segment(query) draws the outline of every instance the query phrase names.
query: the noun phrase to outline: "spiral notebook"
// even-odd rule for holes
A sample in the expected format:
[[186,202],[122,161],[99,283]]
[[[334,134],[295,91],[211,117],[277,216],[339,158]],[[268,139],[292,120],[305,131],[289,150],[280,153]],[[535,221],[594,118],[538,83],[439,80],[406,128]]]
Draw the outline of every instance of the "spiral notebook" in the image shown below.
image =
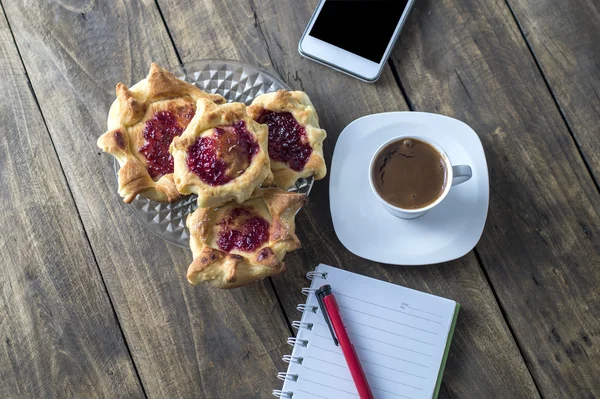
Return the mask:
[[297,306],[302,313],[302,319],[291,324],[298,329],[297,337],[289,338],[288,342],[294,347],[291,355],[286,355],[283,359],[289,366],[287,372],[278,373],[278,378],[284,380],[283,388],[272,393],[279,398],[316,399],[358,398],[357,392],[340,348],[334,344],[331,334],[320,311],[314,291],[324,284],[331,285],[343,320],[361,363],[375,399],[396,399],[401,398],[420,399],[437,397],[460,305],[456,302],[322,264],[306,276],[313,281],[310,287],[302,290],[308,297],[307,302]]

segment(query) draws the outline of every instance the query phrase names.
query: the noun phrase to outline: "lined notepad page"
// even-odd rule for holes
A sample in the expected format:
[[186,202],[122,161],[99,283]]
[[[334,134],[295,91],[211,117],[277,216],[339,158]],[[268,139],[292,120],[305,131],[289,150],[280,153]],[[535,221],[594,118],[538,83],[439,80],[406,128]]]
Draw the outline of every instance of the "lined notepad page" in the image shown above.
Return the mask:
[[[337,300],[342,318],[360,360],[375,399],[396,399],[400,398],[429,399],[433,396],[453,319],[457,306],[456,302],[328,266],[319,264],[316,271],[327,273],[326,279],[315,277],[311,285],[313,289],[329,283]],[[301,328],[296,338],[308,341],[307,347],[296,344],[292,356],[303,358],[302,364],[290,363],[288,374],[298,376],[296,381],[286,380],[282,391],[293,391],[293,399],[316,398],[359,398],[340,347],[334,344],[320,309],[315,312],[309,310],[319,305],[312,289],[307,302],[308,309],[303,313],[302,322],[312,324],[312,330]]]

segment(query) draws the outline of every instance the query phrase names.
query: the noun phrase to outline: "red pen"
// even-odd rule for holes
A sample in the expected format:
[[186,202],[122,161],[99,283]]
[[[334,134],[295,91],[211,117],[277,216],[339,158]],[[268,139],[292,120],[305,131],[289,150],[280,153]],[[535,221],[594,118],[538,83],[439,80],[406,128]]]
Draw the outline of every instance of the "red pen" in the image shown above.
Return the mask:
[[342,351],[349,368],[351,375],[357,389],[360,399],[373,399],[373,396],[362,368],[354,348],[350,340],[340,315],[337,303],[329,285],[322,285],[315,293],[326,322],[329,328],[336,346],[341,346]]

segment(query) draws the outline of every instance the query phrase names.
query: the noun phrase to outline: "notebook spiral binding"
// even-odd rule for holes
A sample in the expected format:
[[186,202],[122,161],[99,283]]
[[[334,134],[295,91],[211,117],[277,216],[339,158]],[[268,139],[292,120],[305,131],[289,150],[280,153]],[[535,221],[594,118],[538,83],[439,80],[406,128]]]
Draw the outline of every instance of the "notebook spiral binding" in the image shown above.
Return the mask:
[[278,379],[282,380],[286,380],[297,381],[298,377],[298,374],[293,374],[285,372],[278,372],[277,377]]
[[[308,340],[300,339],[296,337],[289,337],[287,343],[295,348],[308,346]],[[304,358],[300,356],[285,355],[281,358],[284,362],[289,364],[293,363],[302,365]],[[278,372],[277,378],[284,381],[297,381],[299,376],[299,375],[286,372]],[[312,330],[313,326],[313,323],[298,321],[293,321],[292,326],[299,330],[301,329]],[[308,312],[306,311],[317,313],[318,306],[310,306],[306,304],[297,304],[297,310],[303,313]],[[293,395],[293,392],[280,390],[273,390],[272,395],[279,398],[291,399]],[[311,271],[306,274],[306,278],[309,280],[313,280],[316,278],[327,279],[327,273]],[[302,294],[308,296],[314,293],[317,289],[309,288],[302,288]]]
[[296,309],[301,312],[303,313],[307,311],[312,311],[310,312],[316,313],[318,309],[318,307],[316,306],[309,306],[305,304],[298,304]]
[[304,322],[298,321],[293,321],[291,326],[297,329],[303,328],[308,330],[312,330],[313,327],[313,323]]
[[311,271],[307,273],[306,276],[307,279],[312,281],[315,277],[319,277],[323,279],[325,279],[327,278],[327,274],[328,273],[324,272]]
[[290,337],[287,339],[287,343],[292,346],[294,346],[299,345],[303,347],[307,347],[308,345],[308,341],[306,340],[299,339],[295,337]]
[[299,357],[288,355],[284,355],[282,359],[285,363],[291,363],[302,364],[302,363],[304,359],[303,357]]

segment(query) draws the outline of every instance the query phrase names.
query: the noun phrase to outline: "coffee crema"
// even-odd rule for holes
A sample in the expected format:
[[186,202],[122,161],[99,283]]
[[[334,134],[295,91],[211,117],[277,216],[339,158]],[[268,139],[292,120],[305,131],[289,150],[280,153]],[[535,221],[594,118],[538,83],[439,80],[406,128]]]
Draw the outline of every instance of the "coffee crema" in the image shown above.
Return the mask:
[[423,208],[435,202],[443,193],[447,184],[447,165],[442,155],[430,144],[414,138],[403,138],[389,144],[380,151],[373,164],[372,177],[374,185],[378,193],[385,201],[394,206],[405,209],[418,209]]

